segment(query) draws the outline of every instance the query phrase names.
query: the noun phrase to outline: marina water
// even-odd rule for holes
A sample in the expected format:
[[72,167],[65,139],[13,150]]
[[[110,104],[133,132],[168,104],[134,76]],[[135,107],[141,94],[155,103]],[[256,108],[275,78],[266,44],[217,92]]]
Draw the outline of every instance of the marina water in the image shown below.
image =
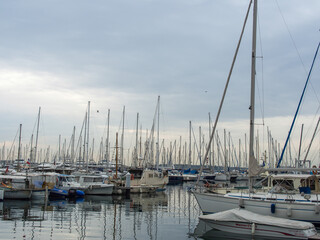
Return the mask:
[[201,212],[193,195],[187,191],[187,185],[178,185],[176,186],[167,186],[166,191],[149,194],[131,194],[129,199],[123,196],[86,196],[82,199],[51,201],[46,202],[40,201],[10,200],[5,200],[0,203],[1,216],[0,224],[1,232],[0,239],[52,239],[50,240],[82,239],[191,239],[195,238],[191,236],[198,222],[198,217]]
[[152,239],[156,240],[185,239],[249,239],[245,236],[236,236],[213,230],[208,232],[203,222],[199,222],[198,216],[202,213],[193,195],[189,190],[190,184],[182,184],[184,185],[167,186],[166,191],[149,194],[132,194],[127,198],[123,196],[86,196],[82,199],[50,201],[46,202],[41,201],[5,200],[0,203],[0,224],[1,232],[0,239],[44,239],[48,240],[87,239]]

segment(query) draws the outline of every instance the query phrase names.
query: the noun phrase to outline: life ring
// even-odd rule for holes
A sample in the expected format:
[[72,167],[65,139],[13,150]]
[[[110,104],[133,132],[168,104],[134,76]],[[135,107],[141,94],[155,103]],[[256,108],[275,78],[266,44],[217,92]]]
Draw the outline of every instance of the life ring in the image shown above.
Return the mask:
[[130,176],[130,180],[134,180],[134,175],[132,173]]
[[[312,171],[313,175],[317,175],[318,173],[318,171],[316,170],[314,170]],[[313,165],[313,168],[317,168],[316,165]]]

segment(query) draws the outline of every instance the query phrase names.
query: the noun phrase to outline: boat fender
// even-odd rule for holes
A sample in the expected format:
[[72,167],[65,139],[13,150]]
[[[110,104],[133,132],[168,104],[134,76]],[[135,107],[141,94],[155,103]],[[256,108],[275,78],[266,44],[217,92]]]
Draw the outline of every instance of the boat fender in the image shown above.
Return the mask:
[[318,204],[316,205],[315,206],[315,213],[318,214],[319,214],[320,210],[320,206]]
[[255,223],[252,223],[252,230],[251,228],[252,232],[251,232],[253,236],[255,233],[255,227],[256,229]]
[[275,213],[276,207],[276,206],[273,202],[271,205],[271,213]]
[[[318,173],[318,171],[316,170],[314,170],[312,171],[313,175],[317,175]],[[316,164],[315,166],[314,164],[312,168],[317,168]]]
[[244,203],[244,199],[243,198],[239,198],[239,207],[241,208],[245,208]]
[[293,208],[289,207],[287,209],[287,216],[290,217],[292,216],[292,209]]

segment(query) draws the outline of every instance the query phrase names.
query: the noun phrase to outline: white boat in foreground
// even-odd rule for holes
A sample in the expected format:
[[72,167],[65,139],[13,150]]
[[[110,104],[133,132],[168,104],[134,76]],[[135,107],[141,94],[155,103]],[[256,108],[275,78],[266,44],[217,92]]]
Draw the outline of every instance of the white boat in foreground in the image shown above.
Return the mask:
[[213,214],[200,216],[199,218],[207,223],[211,227],[222,231],[235,233],[240,234],[256,236],[264,236],[270,238],[272,237],[290,239],[320,239],[320,238],[313,224],[306,222],[297,221],[269,216],[260,215],[240,208],[236,209],[233,209]]

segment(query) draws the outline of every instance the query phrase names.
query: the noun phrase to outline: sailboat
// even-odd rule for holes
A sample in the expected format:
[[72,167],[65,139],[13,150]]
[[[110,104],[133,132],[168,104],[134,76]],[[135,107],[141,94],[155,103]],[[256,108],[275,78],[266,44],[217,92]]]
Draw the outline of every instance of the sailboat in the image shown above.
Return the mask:
[[[272,190],[255,192],[253,188],[253,179],[260,174],[263,170],[259,165],[254,155],[253,145],[254,137],[254,113],[255,91],[255,70],[256,48],[257,5],[257,0],[253,0],[253,34],[251,72],[251,95],[250,116],[249,167],[248,171],[249,175],[249,189],[245,191],[226,191],[223,193],[202,192],[201,189],[196,189],[193,193],[203,213],[206,214],[215,213],[231,209],[240,208],[263,215],[267,215],[294,220],[308,221],[313,223],[320,224],[320,200],[317,195],[320,193],[319,184],[320,175],[312,175],[313,181],[305,181],[305,189],[301,188],[297,191],[276,191],[275,187]],[[217,116],[218,120],[226,90],[226,87]],[[216,119],[209,144],[209,147],[216,127],[217,121]],[[246,20],[252,3],[251,0],[246,17]],[[312,66],[318,52],[319,44],[313,61]],[[226,86],[227,87],[232,69],[231,69]],[[237,49],[239,48],[240,40]],[[312,186],[311,182],[315,183]],[[235,60],[234,57],[233,65]]]

